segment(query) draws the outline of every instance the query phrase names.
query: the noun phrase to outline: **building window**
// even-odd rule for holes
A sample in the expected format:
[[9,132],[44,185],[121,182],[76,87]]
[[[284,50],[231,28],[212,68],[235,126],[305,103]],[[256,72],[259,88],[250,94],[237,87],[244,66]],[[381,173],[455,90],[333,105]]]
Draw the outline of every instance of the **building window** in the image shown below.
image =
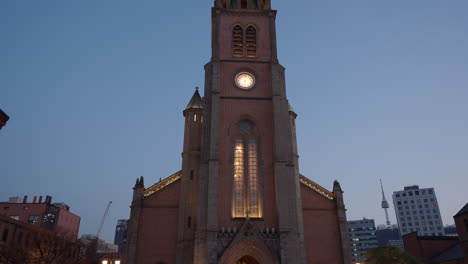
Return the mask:
[[28,223],[32,224],[36,224],[38,222],[39,218],[39,216],[35,215],[30,215],[28,218]]
[[247,27],[246,32],[246,40],[245,38],[246,46],[246,53],[247,57],[256,57],[257,55],[257,46],[256,41],[257,43],[256,36],[256,29],[251,25]]
[[2,236],[2,241],[6,242],[8,238],[8,234],[9,230],[7,229],[8,228],[4,229]]
[[243,30],[240,25],[236,25],[233,30],[232,37],[232,53],[234,57],[242,57],[243,55]]
[[15,220],[19,220],[19,216],[14,215],[16,216],[13,215],[9,217]]
[[254,134],[255,126],[250,120],[241,120],[238,125],[240,136],[235,139],[233,161],[233,217],[242,217],[262,218],[261,195],[259,182],[258,163],[258,146],[257,139]]
[[233,29],[232,40],[232,53],[233,57],[257,57],[257,36],[255,27],[251,25],[247,27],[244,37],[244,31],[240,25],[236,25]]

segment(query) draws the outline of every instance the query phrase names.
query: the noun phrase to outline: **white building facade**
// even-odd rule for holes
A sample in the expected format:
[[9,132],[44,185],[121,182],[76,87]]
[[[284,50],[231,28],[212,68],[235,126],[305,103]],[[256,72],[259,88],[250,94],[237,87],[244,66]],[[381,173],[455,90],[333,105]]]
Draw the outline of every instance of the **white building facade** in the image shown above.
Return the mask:
[[393,201],[398,225],[402,236],[408,233],[414,232],[418,232],[418,235],[425,236],[441,236],[445,235],[439,207],[435,193],[434,188],[420,188],[416,185],[404,187],[403,191],[395,191],[393,194]]

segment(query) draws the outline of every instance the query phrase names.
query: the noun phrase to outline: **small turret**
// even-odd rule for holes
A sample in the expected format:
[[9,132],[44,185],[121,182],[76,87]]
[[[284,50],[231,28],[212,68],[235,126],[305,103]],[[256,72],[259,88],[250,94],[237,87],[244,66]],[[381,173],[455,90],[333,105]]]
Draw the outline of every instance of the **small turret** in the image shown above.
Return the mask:
[[202,136],[203,118],[203,108],[204,102],[200,95],[197,86],[194,93],[183,113],[185,120],[184,142],[182,156],[182,174],[180,192],[180,200],[178,220],[177,241],[177,253],[176,264],[192,263],[194,248],[194,242],[196,230],[197,220],[198,190],[198,182],[200,166],[200,156]]
[[203,101],[198,91],[198,87],[194,88],[196,89],[191,99],[188,104],[183,113],[185,117],[187,112],[191,112],[188,110],[199,109],[203,109]]
[[183,112],[185,119],[184,149],[183,150],[184,152],[196,150],[199,150],[201,146],[201,132],[203,117],[203,100],[200,95],[197,86],[192,97],[187,106]]

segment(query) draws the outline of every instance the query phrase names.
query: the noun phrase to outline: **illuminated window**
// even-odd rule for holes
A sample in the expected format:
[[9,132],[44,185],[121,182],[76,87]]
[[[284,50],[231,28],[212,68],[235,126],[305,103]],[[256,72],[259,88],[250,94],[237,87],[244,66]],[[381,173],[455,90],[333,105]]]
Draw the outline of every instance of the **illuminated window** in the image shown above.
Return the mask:
[[28,218],[28,223],[32,224],[36,224],[38,222],[39,218],[39,216],[35,215],[30,215]]
[[243,30],[240,25],[236,25],[233,30],[232,37],[232,53],[234,57],[243,57]]
[[239,131],[241,135],[235,139],[234,143],[233,164],[233,204],[232,209],[233,217],[245,217],[258,218],[262,217],[261,194],[259,184],[258,159],[258,146],[257,139],[253,133],[255,126],[250,120],[243,120],[239,122]]

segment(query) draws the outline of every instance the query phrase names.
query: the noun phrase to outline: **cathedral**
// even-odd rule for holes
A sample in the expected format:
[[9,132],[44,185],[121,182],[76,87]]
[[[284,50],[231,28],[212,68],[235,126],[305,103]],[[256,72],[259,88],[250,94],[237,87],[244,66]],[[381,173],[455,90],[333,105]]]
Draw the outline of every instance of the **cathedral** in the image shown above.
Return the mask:
[[145,186],[143,177],[137,179],[134,189],[127,235],[126,264],[311,264],[351,264],[351,251],[342,190],[338,182],[334,182],[331,192],[300,173],[299,169],[295,122],[297,115],[287,101],[284,68],[278,63],[275,24],[276,11],[271,9],[270,0],[215,0],[212,10],[212,58],[205,66],[205,82],[203,96],[196,90],[183,113],[185,125],[181,170],[152,185]]

